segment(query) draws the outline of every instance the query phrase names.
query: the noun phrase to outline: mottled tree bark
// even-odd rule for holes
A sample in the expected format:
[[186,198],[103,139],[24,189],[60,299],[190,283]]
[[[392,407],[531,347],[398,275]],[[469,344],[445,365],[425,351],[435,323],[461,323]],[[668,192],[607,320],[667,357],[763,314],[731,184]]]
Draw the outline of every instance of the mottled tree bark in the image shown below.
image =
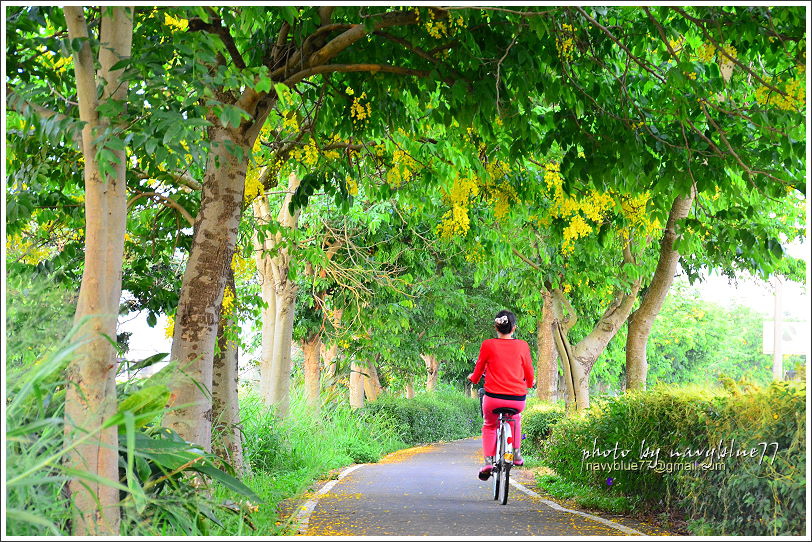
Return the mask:
[[406,394],[406,398],[408,399],[412,399],[415,397],[415,393],[413,383],[410,379],[406,384],[405,388]]
[[302,348],[304,355],[304,377],[305,389],[307,400],[312,408],[318,409],[320,405],[320,364],[321,334],[317,332],[306,339],[302,340]]
[[435,355],[422,354],[421,357],[425,363],[427,372],[426,383],[426,391],[433,391],[436,387],[438,379],[439,367],[439,363]]
[[208,157],[202,192],[201,206],[195,221],[192,247],[183,277],[175,322],[171,359],[177,361],[182,370],[172,379],[174,409],[164,416],[164,424],[178,433],[181,437],[210,451],[212,414],[211,395],[214,351],[227,272],[235,249],[244,189],[246,162],[228,150],[233,144],[249,154],[251,146],[238,132],[222,127],[216,117],[210,115],[211,126],[208,131],[212,146]]
[[536,392],[539,399],[550,401],[554,401],[557,393],[558,376],[555,343],[553,337],[553,328],[554,320],[552,308],[552,297],[550,292],[545,289],[542,293],[543,303],[541,316],[537,321],[537,377]]
[[375,361],[371,361],[363,366],[364,374],[364,380],[363,384],[366,397],[370,401],[375,401],[382,391],[382,387],[379,379]]
[[688,195],[675,198],[660,243],[659,259],[654,275],[638,309],[630,317],[626,345],[626,390],[645,389],[647,373],[646,347],[652,326],[663,305],[674,278],[680,254],[673,248],[677,238],[676,223],[687,216],[695,196],[695,188],[693,185]]
[[[334,339],[329,343],[329,347],[324,341],[322,344],[321,356],[326,377],[331,380],[335,378],[337,368],[338,346],[338,342]],[[343,313],[343,309],[335,309],[328,314],[334,328],[338,330]]]
[[[97,75],[89,40],[82,42],[80,50],[73,54],[80,119],[85,123],[81,133],[85,189],[85,251],[84,268],[74,322],[81,325],[76,340],[87,341],[75,351],[75,357],[68,367],[65,406],[65,446],[70,447],[79,439],[89,434],[94,435],[65,454],[65,464],[81,474],[69,482],[72,505],[72,535],[119,535],[119,490],[103,482],[118,483],[118,428],[100,429],[105,420],[115,413],[117,407],[115,381],[117,363],[113,344],[120,302],[124,237],[126,229],[126,157],[123,151],[112,151],[117,160],[109,174],[102,174],[96,159],[97,150],[94,139],[112,126],[110,120],[99,116],[98,107],[111,99],[126,101],[129,82],[122,80],[123,70],[111,70],[114,64],[131,55],[134,7],[114,7],[101,14],[99,71]],[[88,38],[88,29],[82,6],[64,7],[69,39]],[[97,84],[104,83],[100,100],[97,93]]]
[[364,403],[364,387],[363,383],[364,379],[364,367],[356,362],[354,360],[351,364],[351,369],[349,381],[349,400],[351,408],[355,409],[363,407]]
[[[260,388],[263,401],[269,405],[275,405],[280,416],[287,416],[289,407],[289,387],[290,383],[292,334],[296,295],[298,288],[288,275],[291,261],[290,250],[286,247],[281,248],[271,257],[271,253],[283,240],[282,231],[272,235],[268,235],[262,240],[255,236],[255,247],[258,268],[262,281],[261,295],[270,308],[263,312],[262,359],[261,358]],[[276,219],[282,228],[295,229],[298,224],[299,210],[291,214],[288,207],[293,194],[299,186],[300,180],[296,174],[290,174],[286,196]],[[259,224],[267,224],[271,219],[270,207],[266,196],[260,195],[253,203],[254,214]],[[271,324],[270,306],[274,310]]]
[[[222,319],[218,330],[217,347],[213,361],[213,382],[212,397],[213,419],[213,449],[216,454],[225,459],[239,472],[244,472],[245,468],[242,445],[242,433],[238,398],[239,380],[238,366],[239,354],[238,343],[234,340],[228,340],[228,331],[235,333],[239,332],[233,317],[229,315]],[[227,282],[232,291],[236,291],[233,271],[229,269]]]

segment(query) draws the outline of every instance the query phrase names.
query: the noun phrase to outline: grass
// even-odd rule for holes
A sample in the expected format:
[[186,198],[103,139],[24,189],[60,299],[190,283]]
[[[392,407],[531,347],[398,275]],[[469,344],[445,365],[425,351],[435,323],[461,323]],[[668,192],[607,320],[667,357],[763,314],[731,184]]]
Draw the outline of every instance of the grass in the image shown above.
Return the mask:
[[637,504],[631,497],[610,494],[611,490],[602,491],[579,484],[568,481],[555,474],[541,474],[536,477],[537,486],[556,498],[570,500],[579,507],[619,514],[631,513],[637,509]]
[[[412,400],[384,396],[364,409],[352,410],[346,402],[333,400],[316,411],[307,405],[302,387],[296,384],[291,391],[290,416],[281,420],[252,393],[246,392],[241,399],[241,416],[244,421],[244,455],[253,472],[243,478],[243,482],[254,490],[264,501],[249,514],[230,515],[221,518],[223,525],[212,529],[211,535],[249,535],[270,536],[291,534],[292,525],[280,517],[280,513],[294,513],[284,501],[302,496],[316,481],[335,478],[335,470],[357,463],[377,462],[386,454],[420,443],[471,436],[479,431],[479,423],[463,428],[457,423],[427,425],[422,415],[414,416],[415,409],[422,414],[423,410],[444,408],[451,418],[468,420],[471,408],[478,408],[478,402],[451,391],[421,394]],[[237,501],[240,497],[221,487],[216,487],[213,497],[217,501],[230,500]],[[324,398],[335,397],[330,390],[325,390]]]

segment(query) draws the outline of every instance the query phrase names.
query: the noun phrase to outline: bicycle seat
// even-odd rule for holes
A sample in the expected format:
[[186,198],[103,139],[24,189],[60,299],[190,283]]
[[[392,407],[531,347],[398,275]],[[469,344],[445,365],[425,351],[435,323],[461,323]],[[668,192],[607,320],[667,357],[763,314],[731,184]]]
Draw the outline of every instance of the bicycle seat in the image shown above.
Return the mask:
[[519,413],[519,410],[511,408],[503,407],[499,408],[495,408],[492,412],[496,414],[501,414],[514,415]]

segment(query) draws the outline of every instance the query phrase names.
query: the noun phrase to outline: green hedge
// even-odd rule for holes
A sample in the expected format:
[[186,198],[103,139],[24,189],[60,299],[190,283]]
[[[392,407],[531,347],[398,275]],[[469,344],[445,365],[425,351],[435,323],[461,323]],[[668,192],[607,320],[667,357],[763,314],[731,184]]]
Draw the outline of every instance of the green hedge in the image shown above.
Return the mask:
[[[725,389],[712,390],[699,387],[660,387],[649,391],[632,393],[594,405],[587,412],[566,418],[556,423],[549,438],[541,443],[542,461],[565,479],[592,487],[599,492],[629,495],[648,508],[660,510],[678,510],[692,520],[691,527],[695,534],[799,535],[805,532],[805,383],[777,382],[763,388],[726,382]],[[722,454],[727,447],[733,453],[725,457],[714,456],[710,462],[702,456],[686,457],[671,456],[671,451],[699,450],[704,452],[713,448]],[[756,449],[758,456],[763,448],[762,443],[778,443],[775,461],[771,460],[774,446],[766,445],[766,457],[735,457],[735,451]],[[659,463],[653,464],[654,456],[644,457],[644,446],[653,451],[659,448]],[[596,450],[608,456],[584,457],[584,451],[592,452]],[[724,468],[703,468],[702,462],[715,464]],[[599,470],[589,470],[588,462],[598,466]]]
[[412,445],[463,438],[477,435],[481,430],[481,420],[478,400],[466,396],[458,392],[446,391],[419,394],[412,399],[407,399],[390,396],[382,396],[374,402],[369,403],[361,409],[362,415],[382,421],[387,420],[389,425],[403,442]]
[[565,410],[563,404],[553,403],[530,398],[522,415],[522,432],[525,438],[522,444],[522,449],[525,455],[536,455],[540,453],[542,444],[550,435],[554,425],[565,417]]

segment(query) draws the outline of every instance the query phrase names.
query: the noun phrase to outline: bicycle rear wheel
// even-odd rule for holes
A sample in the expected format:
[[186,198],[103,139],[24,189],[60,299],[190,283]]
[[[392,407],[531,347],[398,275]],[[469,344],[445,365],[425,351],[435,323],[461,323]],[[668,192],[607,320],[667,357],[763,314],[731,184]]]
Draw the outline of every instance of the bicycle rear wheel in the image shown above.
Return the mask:
[[498,461],[500,466],[499,473],[500,478],[498,490],[498,496],[494,497],[503,505],[506,505],[508,499],[509,481],[511,462],[506,459],[505,455],[512,450],[507,441],[510,431],[509,427],[506,422],[500,433],[499,445],[500,453]]
[[492,475],[493,481],[493,499],[496,500],[499,498],[501,477],[501,469],[502,463],[501,459],[503,452],[503,450],[500,445],[502,439],[500,438],[501,428],[498,428],[496,437],[497,439],[496,453],[494,457],[494,462]]

